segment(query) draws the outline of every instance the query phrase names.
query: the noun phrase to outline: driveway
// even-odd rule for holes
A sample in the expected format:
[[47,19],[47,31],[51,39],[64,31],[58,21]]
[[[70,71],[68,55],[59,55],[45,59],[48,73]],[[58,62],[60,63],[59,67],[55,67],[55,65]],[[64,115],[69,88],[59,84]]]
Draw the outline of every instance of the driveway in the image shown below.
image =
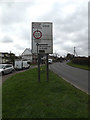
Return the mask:
[[68,82],[81,90],[89,94],[90,94],[90,89],[89,91],[88,86],[90,88],[88,84],[88,71],[86,70],[81,69],[72,67],[66,64],[66,62],[61,63],[59,62],[57,63],[53,63],[55,64],[50,65],[50,69],[57,74],[63,78],[64,78],[64,80],[68,81]]

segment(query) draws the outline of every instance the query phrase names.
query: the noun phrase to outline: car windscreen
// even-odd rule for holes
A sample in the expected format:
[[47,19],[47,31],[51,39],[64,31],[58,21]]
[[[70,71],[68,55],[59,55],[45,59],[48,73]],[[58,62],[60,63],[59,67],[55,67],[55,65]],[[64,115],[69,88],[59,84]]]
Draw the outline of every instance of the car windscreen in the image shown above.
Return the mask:
[[5,65],[0,64],[0,68],[1,70],[4,66]]
[[5,67],[6,68],[12,67],[12,65],[10,64],[6,64]]

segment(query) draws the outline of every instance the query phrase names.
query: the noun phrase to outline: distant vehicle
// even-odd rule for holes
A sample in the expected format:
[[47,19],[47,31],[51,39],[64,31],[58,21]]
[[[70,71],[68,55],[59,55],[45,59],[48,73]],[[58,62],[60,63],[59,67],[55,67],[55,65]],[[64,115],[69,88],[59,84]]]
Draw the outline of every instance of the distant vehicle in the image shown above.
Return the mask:
[[64,62],[62,61],[64,60],[60,60],[60,63]]
[[48,63],[51,64],[52,64],[52,59],[48,59]]
[[18,70],[22,69],[26,69],[30,67],[30,64],[29,66],[28,61],[18,60],[16,60],[15,63],[14,67],[16,67],[14,68]]
[[0,64],[0,74],[3,74],[1,75],[6,74],[13,72],[15,70],[12,64]]

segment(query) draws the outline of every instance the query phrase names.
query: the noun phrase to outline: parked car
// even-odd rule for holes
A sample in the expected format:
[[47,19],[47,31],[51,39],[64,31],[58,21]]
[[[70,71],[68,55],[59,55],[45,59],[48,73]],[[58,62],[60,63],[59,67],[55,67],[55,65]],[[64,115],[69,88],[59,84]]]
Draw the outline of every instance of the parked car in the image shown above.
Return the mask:
[[13,72],[14,70],[14,68],[12,64],[0,64],[0,74],[3,74],[1,75],[6,74]]
[[48,63],[51,64],[52,64],[52,59],[48,59]]
[[28,62],[29,61],[17,60],[16,59],[15,64],[14,66],[16,70],[20,70],[29,68],[30,67],[30,63],[29,65]]

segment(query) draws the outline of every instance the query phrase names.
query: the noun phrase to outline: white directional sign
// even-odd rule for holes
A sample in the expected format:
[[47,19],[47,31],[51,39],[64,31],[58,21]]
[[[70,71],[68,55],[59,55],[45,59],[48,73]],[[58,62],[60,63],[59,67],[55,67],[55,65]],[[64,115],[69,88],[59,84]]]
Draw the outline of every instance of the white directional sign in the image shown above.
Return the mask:
[[52,23],[50,22],[33,22],[32,25],[32,53],[44,53],[42,54],[47,53],[53,53],[53,38]]

